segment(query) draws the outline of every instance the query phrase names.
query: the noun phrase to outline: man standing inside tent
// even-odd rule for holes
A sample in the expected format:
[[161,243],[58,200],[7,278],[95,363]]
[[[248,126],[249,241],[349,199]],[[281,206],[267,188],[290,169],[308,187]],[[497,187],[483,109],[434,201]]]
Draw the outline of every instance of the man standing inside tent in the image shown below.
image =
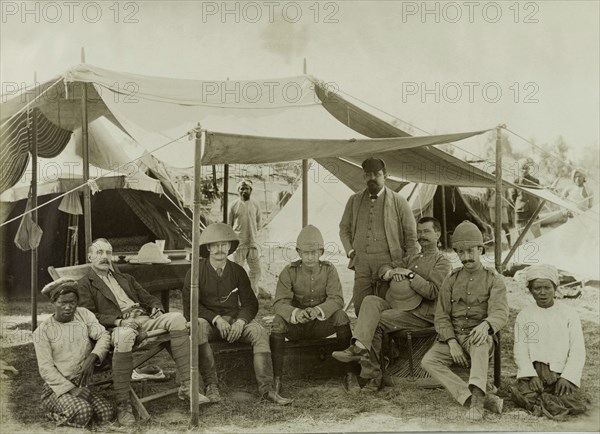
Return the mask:
[[237,187],[240,198],[233,202],[229,210],[228,221],[240,239],[240,244],[234,255],[234,261],[243,267],[246,261],[249,268],[249,276],[254,293],[259,297],[269,299],[271,298],[270,294],[262,289],[259,285],[261,276],[260,254],[256,240],[258,231],[261,227],[262,221],[262,214],[259,203],[251,198],[253,186],[252,181],[244,179],[238,183]]
[[[539,203],[538,198],[521,189],[516,188],[511,191],[511,197],[515,210],[515,219],[516,225],[520,234],[533,215]],[[520,186],[531,188],[540,188],[540,180],[532,176],[530,172],[533,162],[527,159],[523,159],[519,161],[520,176],[514,182]],[[534,222],[530,229],[536,239],[541,235],[539,222]]]
[[[274,388],[273,369],[268,331],[255,319],[258,312],[258,301],[251,287],[249,279],[243,267],[226,259],[237,249],[239,242],[238,236],[229,225],[222,223],[215,223],[208,226],[200,236],[199,280],[198,309],[199,345],[207,345],[204,356],[208,358],[214,370],[214,357],[211,349],[207,342],[218,340],[232,344],[237,341],[252,345],[254,371],[261,397],[279,405],[288,405],[292,400],[281,397]],[[190,321],[191,291],[191,270],[186,273],[183,291],[183,305],[186,318]]]
[[411,209],[405,198],[384,185],[387,175],[384,161],[377,158],[368,158],[362,162],[363,174],[367,188],[351,196],[346,205],[340,224],[340,238],[348,258],[350,258],[349,268],[355,271],[353,298],[356,314],[358,315],[363,299],[367,296],[373,294],[373,282],[377,280],[379,270],[383,265],[402,260],[405,254],[417,254],[416,223]]

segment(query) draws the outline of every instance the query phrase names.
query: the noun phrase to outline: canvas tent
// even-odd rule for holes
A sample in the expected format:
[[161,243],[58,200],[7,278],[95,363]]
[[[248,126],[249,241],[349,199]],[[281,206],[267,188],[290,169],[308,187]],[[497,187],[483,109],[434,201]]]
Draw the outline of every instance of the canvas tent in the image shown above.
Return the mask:
[[[186,241],[191,233],[191,218],[167,199],[160,181],[145,174],[146,168],[143,164],[132,162],[121,167],[122,163],[130,161],[132,155],[143,152],[125,143],[129,139],[121,130],[111,131],[111,124],[104,119],[99,119],[89,124],[90,174],[101,191],[91,197],[93,208],[92,227],[95,234],[114,240],[115,248],[129,250],[154,239],[166,239],[166,249],[184,248],[190,244]],[[69,216],[82,214],[80,191],[74,191],[38,210],[39,225],[44,232],[39,249],[39,268],[42,272],[50,265],[58,266],[66,264],[68,239],[78,233],[83,233],[83,221]],[[38,189],[39,203],[43,204],[69,191],[82,183],[81,133],[78,129],[59,155],[53,158],[39,158],[38,163]],[[13,242],[20,223],[20,219],[1,227],[2,245],[2,287],[9,291],[18,288],[22,289],[28,287],[30,253],[19,250]],[[14,186],[0,194],[1,223],[24,212],[30,187],[32,169],[30,160],[23,175]],[[79,242],[77,255],[80,261],[85,261],[85,245]],[[42,285],[49,277],[44,271],[40,275]],[[119,167],[115,173],[109,170]]]
[[573,217],[566,223],[546,233],[532,241],[521,245],[516,251],[512,259],[515,263],[529,265],[544,263],[554,265],[558,268],[572,273],[581,280],[600,280],[600,270],[598,265],[600,261],[600,242],[599,237],[600,219],[600,206],[596,205],[583,214]]

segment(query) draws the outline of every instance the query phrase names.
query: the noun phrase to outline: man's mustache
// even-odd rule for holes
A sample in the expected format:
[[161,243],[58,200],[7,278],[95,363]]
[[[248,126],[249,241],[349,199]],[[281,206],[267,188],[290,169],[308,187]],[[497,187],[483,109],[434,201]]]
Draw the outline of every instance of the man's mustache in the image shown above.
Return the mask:
[[475,261],[471,259],[466,260],[462,261],[463,264],[474,263]]

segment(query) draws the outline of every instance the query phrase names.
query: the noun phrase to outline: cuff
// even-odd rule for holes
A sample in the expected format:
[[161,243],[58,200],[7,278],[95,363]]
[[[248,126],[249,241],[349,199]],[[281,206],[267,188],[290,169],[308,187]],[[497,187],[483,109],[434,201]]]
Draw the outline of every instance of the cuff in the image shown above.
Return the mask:
[[219,315],[216,315],[211,322],[212,325],[216,327],[216,321],[221,318],[223,318]]
[[320,312],[317,318],[320,321],[324,321],[326,320],[325,315],[323,311],[320,306],[316,306],[316,307],[319,311]]
[[299,309],[297,308],[296,308],[292,311],[290,321],[293,324],[298,324],[296,317],[296,315]]

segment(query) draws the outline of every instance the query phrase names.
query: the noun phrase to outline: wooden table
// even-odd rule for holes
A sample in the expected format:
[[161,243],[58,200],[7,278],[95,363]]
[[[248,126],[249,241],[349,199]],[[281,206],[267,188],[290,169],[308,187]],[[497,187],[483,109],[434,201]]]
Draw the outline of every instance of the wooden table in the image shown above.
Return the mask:
[[166,311],[169,311],[169,291],[176,289],[183,289],[184,281],[187,272],[191,267],[191,262],[185,259],[177,259],[165,264],[144,264],[124,263],[112,262],[120,272],[132,275],[145,290],[149,292],[161,292],[161,301]]

